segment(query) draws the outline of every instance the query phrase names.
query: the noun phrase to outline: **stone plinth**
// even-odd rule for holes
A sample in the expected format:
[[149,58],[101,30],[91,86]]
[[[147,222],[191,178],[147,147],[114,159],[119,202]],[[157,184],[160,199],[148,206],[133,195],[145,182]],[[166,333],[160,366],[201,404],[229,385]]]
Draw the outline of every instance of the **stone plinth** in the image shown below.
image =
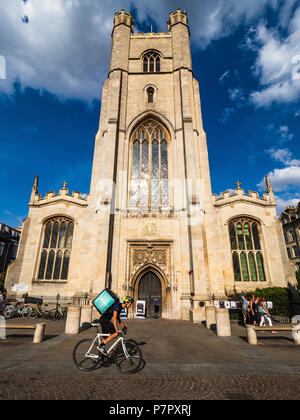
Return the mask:
[[217,335],[221,337],[226,337],[231,336],[231,327],[230,323],[229,310],[224,308],[219,308],[221,309],[216,309],[216,317]]
[[80,307],[73,306],[69,306],[68,309],[65,331],[66,334],[78,334],[80,325]]
[[205,309],[206,327],[209,329],[216,329],[216,310],[214,306],[206,306]]
[[33,342],[35,344],[41,343],[43,341],[44,333],[46,325],[45,323],[40,323],[36,325],[36,327]]
[[83,326],[84,323],[91,323],[92,319],[92,306],[88,305],[85,305],[81,307],[80,324],[80,326]]

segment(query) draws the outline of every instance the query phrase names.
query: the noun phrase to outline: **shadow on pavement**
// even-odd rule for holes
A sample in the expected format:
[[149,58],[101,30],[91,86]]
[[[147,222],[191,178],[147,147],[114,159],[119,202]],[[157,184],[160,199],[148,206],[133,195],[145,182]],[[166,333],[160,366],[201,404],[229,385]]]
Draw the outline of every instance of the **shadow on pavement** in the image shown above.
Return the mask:
[[[13,338],[22,339],[27,338],[31,340],[32,342],[33,338],[33,335],[27,334],[8,334],[7,336],[6,334],[6,339]],[[44,335],[43,342],[47,341],[54,338],[58,337],[57,333],[56,335]],[[21,343],[19,344],[24,344],[22,343]]]

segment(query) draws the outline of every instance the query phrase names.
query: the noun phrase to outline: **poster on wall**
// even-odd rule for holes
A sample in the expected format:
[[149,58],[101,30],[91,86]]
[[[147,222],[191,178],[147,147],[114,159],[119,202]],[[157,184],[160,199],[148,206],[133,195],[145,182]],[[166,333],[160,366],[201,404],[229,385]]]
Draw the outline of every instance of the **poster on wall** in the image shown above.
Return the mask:
[[225,308],[227,309],[231,309],[231,303],[229,301],[225,301]]
[[230,302],[231,309],[237,309],[237,302],[233,301]]
[[23,293],[28,293],[28,285],[26,284],[12,284],[12,292]]
[[221,308],[220,307],[219,301],[214,301],[214,307],[217,309]]
[[267,308],[269,309],[273,309],[273,302],[268,301],[267,304]]

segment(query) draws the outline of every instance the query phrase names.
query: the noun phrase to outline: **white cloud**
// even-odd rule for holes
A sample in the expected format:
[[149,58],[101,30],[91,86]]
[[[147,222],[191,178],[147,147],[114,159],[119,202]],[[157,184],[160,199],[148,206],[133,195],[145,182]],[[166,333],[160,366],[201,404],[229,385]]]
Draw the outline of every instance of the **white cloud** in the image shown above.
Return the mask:
[[[275,169],[269,173],[269,175],[273,188],[274,192],[286,192],[292,187],[300,188],[300,166],[293,165],[282,169]],[[258,184],[259,190],[265,190],[265,181],[263,180]]]
[[233,108],[228,108],[230,107],[226,108],[225,108],[220,118],[219,117],[219,122],[223,123],[221,124],[226,124],[230,119],[231,115],[235,112],[235,109]]
[[[109,69],[111,35],[114,13],[123,8],[128,11],[134,5],[139,21],[146,21],[151,17],[161,31],[167,31],[166,23],[170,10],[174,10],[174,0],[154,0],[150,1],[113,0],[84,0],[29,0],[25,3],[20,0],[0,0],[0,25],[1,29],[0,54],[5,57],[7,65],[7,80],[0,80],[0,92],[13,93],[13,83],[17,77],[23,88],[28,86],[38,89],[45,89],[62,98],[77,98],[89,101],[100,96],[101,84],[106,77]],[[213,40],[228,36],[241,24],[252,24],[254,19],[264,16],[266,6],[276,7],[279,0],[224,0],[198,1],[186,0],[183,6],[187,9],[190,25],[193,47],[205,47]],[[28,24],[22,22],[23,16],[28,16]]]
[[[76,98],[90,101],[94,98],[100,98],[101,84],[106,77],[109,65],[110,39],[113,17],[113,11],[107,0],[101,1],[101,7],[96,0],[86,0],[83,5],[77,0],[29,0],[25,6],[19,0],[2,0],[0,4],[0,23],[1,31],[0,54],[4,56],[7,64],[6,73],[7,79],[0,84],[1,91],[9,94],[13,92],[13,83],[18,78],[23,88],[28,86],[38,89],[44,89],[63,98]],[[21,19],[26,14],[29,19],[29,24],[24,24]],[[116,8],[122,2],[116,1]]]
[[275,161],[278,161],[282,163],[287,166],[300,165],[300,160],[294,159],[292,157],[292,153],[287,149],[273,149],[273,148],[266,151]]
[[288,126],[284,125],[282,125],[277,128],[272,123],[267,126],[267,130],[275,134],[278,139],[277,141],[279,144],[283,144],[287,142],[292,140],[294,138],[294,134],[290,132],[290,130]]
[[[273,188],[274,192],[289,194],[291,195],[292,191],[300,190],[300,160],[294,159],[292,153],[287,149],[273,149],[266,150],[266,152],[274,161],[279,162],[285,166],[284,168],[276,168],[268,174],[270,178]],[[265,178],[258,184],[259,190],[265,190]],[[299,196],[299,193],[296,195]]]
[[285,199],[277,195],[275,195],[275,197],[277,204],[277,213],[279,217],[285,209],[289,206],[294,206],[295,208],[298,204],[300,200],[300,196],[299,194],[298,198],[287,198]]
[[265,23],[260,23],[256,30],[251,32],[252,39],[247,41],[249,48],[257,50],[257,57],[254,69],[255,74],[259,78],[261,85],[261,89],[251,94],[251,102],[258,107],[268,107],[273,103],[289,103],[297,101],[300,97],[300,6],[296,11],[290,21],[287,17],[291,12],[295,2],[289,1],[289,7],[282,11],[281,18],[281,24],[287,26],[288,36],[282,38],[277,28],[275,29],[268,29]]
[[230,73],[228,69],[227,71],[223,73],[221,77],[220,76],[219,81],[221,84],[225,81],[224,80],[229,78],[229,75]]
[[240,100],[244,100],[243,91],[243,89],[239,88],[230,88],[228,91],[230,99],[234,101]]

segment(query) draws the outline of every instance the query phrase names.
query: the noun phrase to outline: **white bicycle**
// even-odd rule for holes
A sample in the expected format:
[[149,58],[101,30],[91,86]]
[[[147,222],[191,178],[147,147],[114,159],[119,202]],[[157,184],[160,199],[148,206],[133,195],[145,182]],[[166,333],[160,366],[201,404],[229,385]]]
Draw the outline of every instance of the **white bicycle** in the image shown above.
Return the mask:
[[142,353],[137,343],[133,340],[125,340],[123,336],[127,334],[127,330],[123,328],[123,332],[118,334],[118,338],[108,350],[106,355],[100,351],[101,337],[107,337],[111,334],[105,334],[99,333],[100,324],[95,323],[91,323],[91,327],[97,327],[97,336],[93,339],[83,339],[76,344],[73,350],[73,360],[77,368],[83,371],[91,371],[102,366],[110,366],[113,360],[122,373],[130,374],[138,372],[141,368],[143,364],[143,360]]

